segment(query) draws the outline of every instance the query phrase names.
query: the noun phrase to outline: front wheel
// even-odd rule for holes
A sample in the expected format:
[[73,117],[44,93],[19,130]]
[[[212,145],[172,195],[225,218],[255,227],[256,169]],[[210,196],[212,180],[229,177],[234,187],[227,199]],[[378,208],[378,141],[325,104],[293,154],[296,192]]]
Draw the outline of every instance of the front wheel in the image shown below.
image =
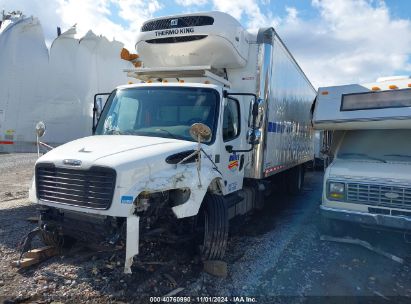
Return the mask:
[[227,245],[229,224],[228,221],[228,212],[226,204],[222,196],[213,194],[206,194],[198,216],[196,226],[197,244],[202,260],[218,260],[223,259]]

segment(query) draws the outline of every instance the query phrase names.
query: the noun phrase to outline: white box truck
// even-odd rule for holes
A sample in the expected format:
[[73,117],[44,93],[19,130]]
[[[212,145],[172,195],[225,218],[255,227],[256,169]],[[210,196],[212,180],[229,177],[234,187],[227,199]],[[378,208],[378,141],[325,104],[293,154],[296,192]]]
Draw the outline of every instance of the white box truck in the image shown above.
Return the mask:
[[244,30],[235,18],[220,12],[188,14],[154,19],[143,23],[136,47],[143,64],[142,68],[128,70],[128,75],[143,82],[118,87],[109,96],[102,111],[95,105],[94,135],[70,142],[50,151],[38,159],[30,195],[31,200],[41,206],[40,228],[44,240],[49,243],[57,242],[63,236],[95,238],[109,237],[113,242],[123,236],[126,242],[125,272],[130,272],[133,258],[139,252],[139,238],[156,233],[164,235],[190,235],[196,243],[203,259],[221,259],[225,253],[230,219],[262,206],[264,192],[269,190],[270,184],[280,173],[288,191],[298,192],[302,186],[304,174],[304,164],[313,159],[313,136],[310,118],[310,108],[316,95],[315,90],[273,28],[261,28],[255,34]]
[[323,229],[333,234],[341,236],[344,232],[344,222],[358,223],[362,225],[406,231],[411,229],[411,78],[396,77],[383,79],[374,83],[337,86],[320,88],[315,105],[313,119],[314,127],[332,133],[332,141],[325,144],[334,159],[325,171],[321,209]]

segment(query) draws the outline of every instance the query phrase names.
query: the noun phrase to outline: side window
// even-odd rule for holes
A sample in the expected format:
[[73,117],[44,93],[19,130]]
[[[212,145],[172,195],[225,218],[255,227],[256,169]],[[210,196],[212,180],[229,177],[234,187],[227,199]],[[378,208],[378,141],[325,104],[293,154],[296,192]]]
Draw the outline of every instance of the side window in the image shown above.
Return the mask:
[[229,98],[224,108],[223,121],[223,138],[224,142],[226,142],[236,138],[240,133],[240,109],[238,101],[234,99]]

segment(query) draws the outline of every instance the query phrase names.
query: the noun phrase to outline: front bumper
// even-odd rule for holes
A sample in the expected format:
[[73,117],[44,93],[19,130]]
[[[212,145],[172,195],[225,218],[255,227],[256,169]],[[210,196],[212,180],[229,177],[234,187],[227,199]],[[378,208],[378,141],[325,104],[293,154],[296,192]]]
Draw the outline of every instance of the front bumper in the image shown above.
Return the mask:
[[411,230],[411,218],[403,216],[396,216],[380,214],[374,214],[343,209],[332,208],[321,205],[320,207],[321,211],[321,215],[327,218],[331,219],[347,221],[367,225],[384,227],[403,230]]
[[124,273],[131,273],[131,268],[133,261],[133,257],[139,253],[139,217],[132,215],[125,218],[120,218],[75,212],[71,212],[67,210],[61,211],[55,208],[43,208],[40,212],[40,228],[51,231],[56,231],[64,235],[70,236],[85,242],[107,242],[113,244],[122,237],[124,230],[123,228],[125,224],[126,250],[126,256],[124,268]]

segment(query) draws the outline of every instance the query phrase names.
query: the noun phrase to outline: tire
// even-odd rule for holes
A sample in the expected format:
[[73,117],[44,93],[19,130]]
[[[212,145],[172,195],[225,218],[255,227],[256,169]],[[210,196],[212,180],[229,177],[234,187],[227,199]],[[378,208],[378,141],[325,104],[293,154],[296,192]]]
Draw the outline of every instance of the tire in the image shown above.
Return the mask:
[[299,165],[289,170],[287,175],[286,182],[286,190],[288,194],[292,195],[296,195],[300,193],[302,191],[304,182],[304,178],[305,174],[303,165]]
[[345,236],[346,232],[345,226],[346,228],[346,226],[344,222],[337,220],[332,220],[323,216],[321,216],[320,221],[320,232],[325,235],[328,235],[336,237],[340,237]]
[[228,211],[223,196],[208,193],[205,197],[197,219],[196,228],[197,241],[196,244],[202,260],[221,260],[224,256],[227,244],[229,226],[228,217]]

